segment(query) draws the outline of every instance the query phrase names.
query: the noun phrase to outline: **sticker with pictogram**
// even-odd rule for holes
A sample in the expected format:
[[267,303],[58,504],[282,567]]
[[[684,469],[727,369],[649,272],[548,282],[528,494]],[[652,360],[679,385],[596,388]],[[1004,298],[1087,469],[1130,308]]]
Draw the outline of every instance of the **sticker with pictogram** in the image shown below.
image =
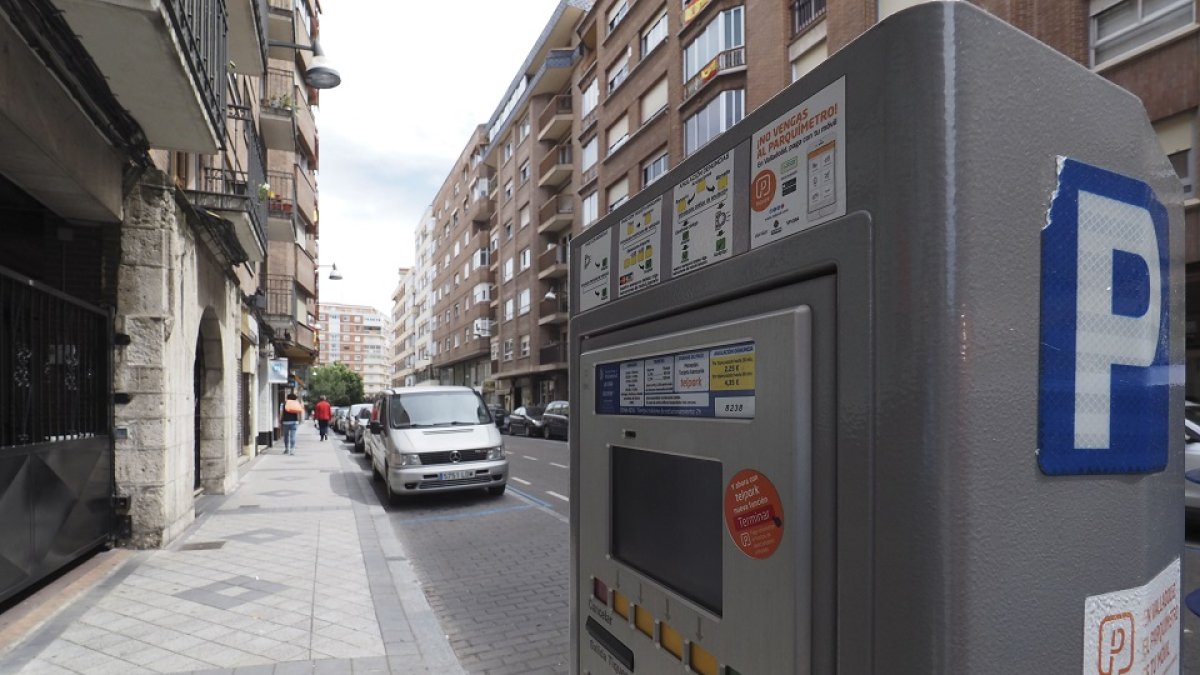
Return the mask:
[[724,497],[724,510],[727,529],[733,542],[744,553],[751,558],[764,559],[771,557],[781,542],[784,530],[784,517],[782,504],[779,495],[771,481],[761,472],[751,469],[744,469],[736,474],[728,483]]
[[1181,560],[1177,558],[1145,585],[1089,597],[1085,599],[1083,675],[1178,675],[1181,669],[1180,640],[1181,625],[1180,604]]

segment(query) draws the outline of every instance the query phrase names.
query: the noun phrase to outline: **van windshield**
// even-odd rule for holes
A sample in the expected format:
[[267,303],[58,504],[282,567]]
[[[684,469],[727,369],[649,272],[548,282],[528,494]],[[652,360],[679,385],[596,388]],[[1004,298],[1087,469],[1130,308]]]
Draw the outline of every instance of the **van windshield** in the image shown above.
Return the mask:
[[389,415],[390,424],[394,428],[403,428],[484,424],[492,422],[491,415],[478,395],[469,391],[455,391],[451,392],[429,392],[405,394],[399,394],[392,397]]

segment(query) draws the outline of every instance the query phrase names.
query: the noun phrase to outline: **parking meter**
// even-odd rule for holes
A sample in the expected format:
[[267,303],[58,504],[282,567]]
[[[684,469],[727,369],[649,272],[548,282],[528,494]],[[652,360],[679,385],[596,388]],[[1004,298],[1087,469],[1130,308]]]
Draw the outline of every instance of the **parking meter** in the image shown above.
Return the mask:
[[577,237],[571,245],[571,456],[572,672],[584,674],[693,672],[708,675],[807,673],[1179,673],[1180,664],[1180,567],[1182,522],[1183,222],[1181,189],[1136,97],[969,4],[923,3],[877,25]]

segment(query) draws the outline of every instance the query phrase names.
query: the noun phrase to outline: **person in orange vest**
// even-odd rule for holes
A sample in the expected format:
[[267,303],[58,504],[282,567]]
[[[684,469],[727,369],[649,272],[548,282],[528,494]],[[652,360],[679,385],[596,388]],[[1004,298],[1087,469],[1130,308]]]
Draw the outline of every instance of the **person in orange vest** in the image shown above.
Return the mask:
[[315,405],[314,412],[314,416],[318,423],[320,436],[320,440],[324,441],[327,440],[329,425],[332,415],[331,407],[326,398],[323,394]]

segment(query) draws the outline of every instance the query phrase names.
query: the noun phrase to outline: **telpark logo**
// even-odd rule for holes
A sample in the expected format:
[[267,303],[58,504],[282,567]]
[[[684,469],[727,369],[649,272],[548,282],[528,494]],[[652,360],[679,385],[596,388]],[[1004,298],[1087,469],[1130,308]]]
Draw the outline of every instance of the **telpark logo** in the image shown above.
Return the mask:
[[1084,644],[1082,668],[1083,675],[1179,675],[1181,667],[1180,562],[1178,557],[1145,585],[1087,597],[1084,604]]

